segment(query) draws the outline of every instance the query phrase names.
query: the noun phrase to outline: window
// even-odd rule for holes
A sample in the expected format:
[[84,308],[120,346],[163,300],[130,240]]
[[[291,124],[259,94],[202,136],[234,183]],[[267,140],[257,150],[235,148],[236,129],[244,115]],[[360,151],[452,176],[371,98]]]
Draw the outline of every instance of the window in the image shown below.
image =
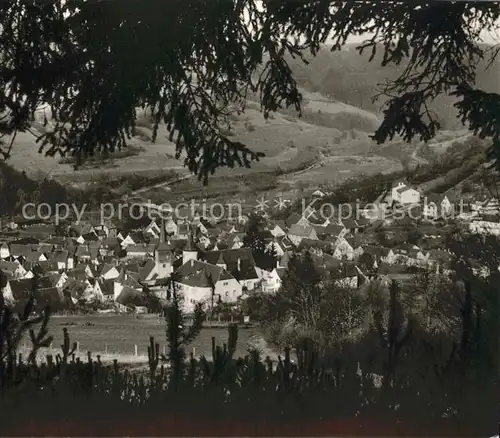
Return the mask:
[[228,284],[227,280],[226,282],[223,283],[224,286],[227,286]]

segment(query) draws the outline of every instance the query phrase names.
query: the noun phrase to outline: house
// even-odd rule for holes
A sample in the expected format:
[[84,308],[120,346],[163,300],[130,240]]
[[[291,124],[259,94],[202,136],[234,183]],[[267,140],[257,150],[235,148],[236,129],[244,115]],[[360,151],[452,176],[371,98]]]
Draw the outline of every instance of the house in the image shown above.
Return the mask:
[[72,278],[68,278],[67,282],[63,285],[62,289],[62,293],[65,299],[70,303],[75,304],[81,301],[91,301],[94,289],[88,280],[82,281],[78,279]]
[[177,239],[186,240],[192,235],[191,230],[190,224],[188,223],[179,223],[177,227],[177,230],[175,236]]
[[404,182],[399,182],[392,190],[392,201],[398,203],[402,205],[414,204],[418,204],[420,202],[421,194],[419,191],[407,186]]
[[312,197],[315,198],[320,199],[325,197],[327,195],[324,192],[318,189],[312,193]]
[[388,248],[386,248],[379,246],[367,245],[362,246],[362,251],[360,255],[366,253],[371,255],[374,259],[378,268],[382,263],[386,263],[390,265],[395,263],[397,258],[393,250]]
[[131,245],[136,245],[144,243],[146,243],[146,241],[145,237],[143,233],[133,232],[134,233],[129,233],[121,240],[120,245],[124,248]]
[[263,292],[270,293],[276,293],[281,288],[282,280],[286,272],[286,269],[279,267],[281,268],[276,268],[269,272],[265,270],[258,269],[258,274],[260,278],[261,282],[261,288]]
[[136,258],[142,258],[154,255],[155,249],[155,245],[151,244],[141,243],[143,244],[131,245],[127,245],[126,248],[127,257]]
[[292,226],[297,224],[302,225],[309,225],[309,222],[304,215],[301,215],[296,213],[292,213],[285,221],[285,225],[289,230]]
[[294,245],[299,245],[302,239],[306,238],[308,239],[319,240],[315,229],[312,225],[305,224],[307,225],[300,224],[298,223],[291,226],[287,236]]
[[309,239],[302,239],[297,249],[299,252],[308,251],[315,254],[320,256],[326,253],[333,251],[333,245],[329,242],[319,240]]
[[11,262],[0,260],[0,270],[4,272],[8,279],[18,279],[22,278],[26,275],[28,271],[18,262]]
[[60,270],[69,270],[73,269],[74,265],[74,263],[73,258],[70,258],[67,250],[60,250],[53,253],[50,258],[50,261],[57,264],[57,269]]
[[120,274],[120,272],[116,266],[109,264],[105,264],[107,265],[104,265],[100,273],[100,278],[104,279],[102,280],[114,279],[118,278]]
[[353,288],[357,288],[364,284],[368,279],[356,265],[350,264],[343,264],[338,268],[330,271],[330,278],[334,281],[337,286],[342,287]]
[[[94,294],[97,290],[101,292],[102,296],[102,302],[114,302],[114,279],[101,279],[101,278],[96,280],[94,287]],[[98,285],[98,288],[95,287]],[[98,296],[98,294],[95,295]]]
[[338,238],[334,245],[333,256],[338,259],[342,259],[353,260],[355,256],[355,252],[354,249],[348,241],[344,238]]
[[143,292],[133,288],[129,287],[124,287],[120,292],[118,296],[115,297],[115,303],[119,311],[124,312],[130,309],[141,308],[145,305],[145,297]]
[[287,228],[284,221],[275,221],[274,226],[270,227],[270,231],[272,235],[276,238],[277,237],[282,237],[286,235],[286,231],[285,231]]
[[223,267],[196,260],[188,259],[175,273],[177,278],[174,283],[176,288],[184,296],[184,305],[187,312],[192,312],[196,304],[200,302],[206,304],[210,307],[218,302],[235,303],[241,297],[243,292],[242,285]]
[[328,240],[333,242],[340,238],[344,237],[348,232],[347,228],[343,225],[337,224],[330,224],[325,227],[320,228],[316,228],[316,230],[320,239],[326,239],[330,237]]
[[67,281],[69,277],[66,273],[50,273],[45,276],[50,280],[52,286],[57,288],[61,291],[64,285]]
[[160,236],[161,232],[161,227],[157,224],[155,220],[152,220],[149,225],[145,228],[145,233],[147,233],[156,238],[157,238]]
[[251,250],[247,248],[241,248],[239,249],[230,249],[226,250],[205,252],[201,254],[201,258],[206,262],[221,267],[227,271],[247,290],[253,290],[259,282],[260,278],[257,273],[254,259]]
[[115,237],[107,237],[102,240],[100,245],[99,248],[99,254],[102,256],[112,255],[114,252],[116,248],[120,246],[120,244],[119,240]]
[[128,275],[123,271],[119,278],[115,279],[113,285],[114,301],[117,301],[121,293],[126,289],[130,289],[135,291],[139,294],[142,294],[144,289],[142,285],[136,280],[132,276]]
[[138,274],[138,278],[141,283],[148,285],[154,285],[158,278],[158,273],[156,261],[152,259],[147,259],[144,264],[142,264],[139,270]]

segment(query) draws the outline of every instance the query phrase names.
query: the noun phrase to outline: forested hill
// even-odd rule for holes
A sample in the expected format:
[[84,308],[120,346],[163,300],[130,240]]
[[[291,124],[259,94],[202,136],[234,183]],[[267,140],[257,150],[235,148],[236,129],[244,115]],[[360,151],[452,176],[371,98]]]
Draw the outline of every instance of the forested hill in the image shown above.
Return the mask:
[[[399,66],[392,65],[381,67],[382,49],[378,51],[373,61],[369,62],[372,50],[367,50],[361,55],[355,49],[357,45],[348,45],[344,50],[332,52],[327,48],[320,51],[315,58],[310,58],[309,65],[304,64],[301,60],[288,58],[289,64],[299,85],[308,91],[320,93],[328,97],[375,113],[379,112],[384,101],[383,98],[374,103],[371,99],[380,92],[380,85],[389,79],[396,79],[405,68],[404,62]],[[486,59],[480,62],[477,68],[477,86],[489,92],[500,93],[500,82],[499,77],[500,61],[498,57],[493,64],[488,67],[491,59]],[[442,96],[434,102],[431,106],[438,116],[444,130],[453,130],[463,128],[457,117],[457,111],[453,106],[454,98],[449,96]]]

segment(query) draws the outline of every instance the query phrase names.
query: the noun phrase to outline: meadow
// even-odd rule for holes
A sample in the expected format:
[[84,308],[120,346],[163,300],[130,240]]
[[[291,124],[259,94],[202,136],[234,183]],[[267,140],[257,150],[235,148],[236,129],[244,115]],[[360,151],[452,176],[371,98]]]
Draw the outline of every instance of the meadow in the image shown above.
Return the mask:
[[[80,315],[76,316],[52,316],[49,332],[54,337],[53,348],[58,349],[63,340],[63,328],[67,328],[72,341],[78,341],[80,353],[86,354],[87,350],[95,354],[104,354],[121,359],[125,357],[135,356],[135,345],[137,345],[138,355],[147,361],[147,348],[149,344],[149,337],[153,336],[163,352],[166,347],[166,324],[163,318],[144,316],[138,318],[134,315]],[[211,340],[214,336],[218,345],[227,342],[228,334],[227,328],[204,328],[199,335],[189,347],[188,352],[194,351],[195,356],[211,356]],[[261,345],[261,342],[256,329],[250,329],[241,328],[239,332],[239,339],[237,351],[235,356],[244,356],[249,346]]]

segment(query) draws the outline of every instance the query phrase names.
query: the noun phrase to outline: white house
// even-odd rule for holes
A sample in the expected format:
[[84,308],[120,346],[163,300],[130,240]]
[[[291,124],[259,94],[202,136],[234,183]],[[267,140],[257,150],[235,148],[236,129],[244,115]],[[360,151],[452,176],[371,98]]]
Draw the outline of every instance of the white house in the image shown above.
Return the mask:
[[270,230],[271,234],[276,238],[277,237],[282,237],[286,235],[286,233],[284,229],[285,227],[277,223]]
[[360,278],[365,278],[365,276],[357,266],[350,264],[346,264],[337,269],[330,272],[331,277],[339,287],[354,288],[358,288],[360,285]]
[[261,279],[261,287],[263,292],[270,293],[274,293],[278,291],[281,287],[283,277],[287,269],[281,268],[274,268],[271,272],[257,268],[258,274]]
[[101,272],[100,277],[104,280],[114,279],[119,277],[120,273],[116,266],[110,265],[109,264],[104,266]]
[[396,202],[403,205],[416,204],[420,203],[421,195],[419,191],[407,186],[404,182],[399,182],[392,190],[392,198],[393,202]]
[[149,234],[155,238],[159,238],[159,237],[161,233],[161,229],[159,225],[157,224],[155,220],[152,220],[150,224],[146,227],[145,232]]
[[306,238],[313,240],[318,240],[317,234],[315,228],[310,225],[305,225],[297,223],[297,224],[292,225],[287,235],[291,242],[295,245],[299,245],[302,239]]
[[222,268],[231,274],[241,285],[245,290],[253,290],[260,281],[251,250],[247,248],[242,248],[240,249],[231,249],[219,251],[211,251],[203,253],[202,257],[205,262]]
[[327,195],[324,192],[318,189],[319,190],[317,190],[312,193],[312,197],[317,198],[323,198]]
[[215,305],[219,302],[236,303],[243,293],[242,286],[233,276],[222,267],[197,260],[189,259],[176,272],[179,278],[175,283],[178,291],[181,292],[184,298],[184,307],[187,312],[192,312],[196,303],[202,302],[209,306]]
[[344,259],[351,260],[355,257],[355,253],[354,249],[351,245],[346,239],[342,237],[343,238],[338,238],[335,244],[335,250],[334,248],[333,256],[338,259]]

